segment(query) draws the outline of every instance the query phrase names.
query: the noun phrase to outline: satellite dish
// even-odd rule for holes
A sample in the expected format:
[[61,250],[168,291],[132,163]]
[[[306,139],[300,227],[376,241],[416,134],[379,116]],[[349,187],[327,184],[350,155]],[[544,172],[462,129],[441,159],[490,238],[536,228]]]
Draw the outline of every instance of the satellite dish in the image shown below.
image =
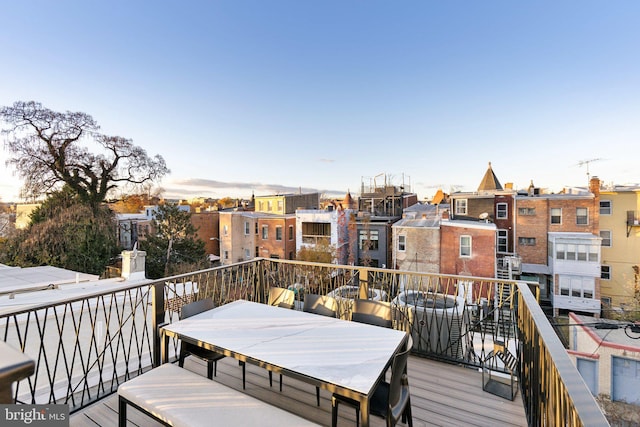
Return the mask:
[[484,220],[486,220],[489,216],[489,214],[485,212],[479,215],[479,219]]

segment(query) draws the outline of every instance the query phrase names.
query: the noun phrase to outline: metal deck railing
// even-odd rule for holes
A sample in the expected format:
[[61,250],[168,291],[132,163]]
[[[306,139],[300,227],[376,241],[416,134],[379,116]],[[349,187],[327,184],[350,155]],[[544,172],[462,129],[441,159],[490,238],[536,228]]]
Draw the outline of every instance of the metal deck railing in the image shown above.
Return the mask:
[[[481,368],[496,344],[501,345],[518,360],[516,375],[530,425],[607,425],[606,420],[559,341],[537,303],[537,286],[532,283],[486,278],[419,273],[385,269],[267,259],[254,260],[186,274],[119,288],[49,304],[42,304],[0,315],[0,337],[9,344],[20,349],[36,362],[35,374],[14,386],[15,401],[26,403],[65,403],[75,412],[116,391],[119,384],[159,363],[160,344],[157,334],[159,324],[178,320],[181,306],[195,299],[211,298],[217,306],[239,299],[266,302],[269,287],[277,286],[295,289],[298,310],[306,293],[331,294],[339,300],[341,318],[350,320],[352,298],[370,298],[390,302],[394,315],[394,327],[411,333],[414,338],[413,354],[448,362]],[[491,370],[509,372],[504,366],[494,365]],[[179,343],[172,343],[174,353]]]

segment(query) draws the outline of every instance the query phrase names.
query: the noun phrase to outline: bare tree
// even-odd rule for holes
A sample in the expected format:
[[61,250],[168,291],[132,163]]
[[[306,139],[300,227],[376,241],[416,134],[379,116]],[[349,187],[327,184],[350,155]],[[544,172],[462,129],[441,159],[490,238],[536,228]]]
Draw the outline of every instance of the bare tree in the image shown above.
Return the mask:
[[164,160],[160,155],[149,157],[144,149],[132,144],[131,140],[116,136],[109,136],[99,133],[99,125],[90,115],[80,112],[55,112],[34,101],[26,102],[18,101],[13,106],[0,108],[0,119],[10,126],[2,130],[6,138],[6,147],[14,155],[7,160],[7,165],[14,165],[19,176],[24,180],[23,195],[36,197],[57,190],[65,184],[76,193],[82,202],[95,206],[105,200],[108,193],[122,184],[144,185],[160,179],[169,172]]

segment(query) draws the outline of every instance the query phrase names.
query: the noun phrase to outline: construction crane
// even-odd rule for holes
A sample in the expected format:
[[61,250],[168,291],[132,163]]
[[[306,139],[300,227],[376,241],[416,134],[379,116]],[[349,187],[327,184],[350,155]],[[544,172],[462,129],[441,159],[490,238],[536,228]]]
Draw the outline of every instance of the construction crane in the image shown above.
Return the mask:
[[593,162],[599,161],[604,159],[598,158],[593,158],[595,159],[582,160],[577,163],[577,166],[581,167],[586,165],[587,182],[591,182],[590,181],[589,164]]

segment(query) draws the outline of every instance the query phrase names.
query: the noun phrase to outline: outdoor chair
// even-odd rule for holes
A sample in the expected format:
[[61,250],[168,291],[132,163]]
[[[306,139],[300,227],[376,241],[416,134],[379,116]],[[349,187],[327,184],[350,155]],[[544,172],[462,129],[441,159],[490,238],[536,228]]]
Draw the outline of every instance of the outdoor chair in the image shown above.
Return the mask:
[[295,292],[289,289],[276,287],[272,287],[269,289],[268,304],[272,306],[276,306],[284,308],[293,309],[295,300]]
[[337,317],[338,307],[338,303],[336,299],[332,297],[314,294],[307,294],[304,296],[303,311],[330,317]]
[[[314,294],[306,294],[304,298],[303,311],[324,316],[337,318],[338,304],[336,299],[332,297]],[[320,388],[316,386],[317,405],[320,406]]]
[[355,299],[353,307],[351,320],[354,321],[388,328],[392,328],[392,313],[391,306],[389,303],[364,299]]
[[[217,373],[217,361],[225,357],[224,355],[187,342],[182,342],[181,344],[178,362],[179,366],[183,367],[185,358],[189,355],[195,356],[207,362],[207,378],[212,379]],[[180,319],[185,319],[195,315],[216,308],[212,299],[207,298],[184,305],[181,310]],[[243,390],[245,387],[245,366],[242,364],[243,374]]]
[[[413,345],[413,341],[410,335],[407,336],[403,350],[395,355],[391,367],[391,378],[389,382],[383,381],[378,385],[370,399],[370,408],[369,412],[374,415],[385,418],[387,427],[392,427],[396,425],[400,419],[410,427],[413,427],[411,411],[410,392],[408,383],[407,364],[409,354]],[[333,393],[332,400],[332,427],[337,427],[338,409],[339,403],[344,403],[356,408],[356,423],[359,427],[360,411],[360,405],[358,401],[339,395]]]

